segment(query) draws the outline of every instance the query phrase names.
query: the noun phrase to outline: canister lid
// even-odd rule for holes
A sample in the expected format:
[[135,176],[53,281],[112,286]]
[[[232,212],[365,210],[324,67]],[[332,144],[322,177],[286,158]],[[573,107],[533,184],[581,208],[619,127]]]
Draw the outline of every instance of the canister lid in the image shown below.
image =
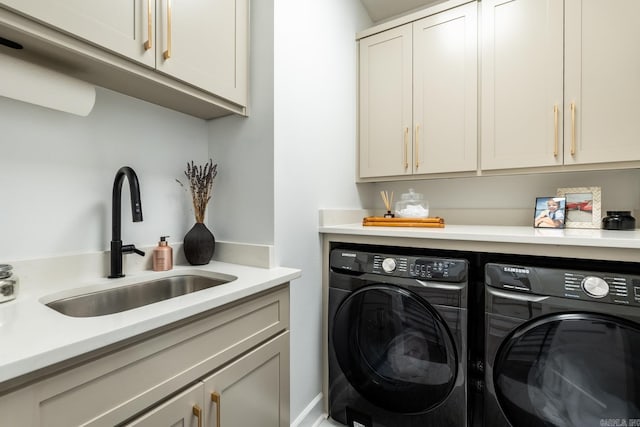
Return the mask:
[[408,193],[403,193],[401,196],[401,200],[406,201],[420,201],[424,199],[424,195],[420,193],[416,193],[413,188],[410,188]]

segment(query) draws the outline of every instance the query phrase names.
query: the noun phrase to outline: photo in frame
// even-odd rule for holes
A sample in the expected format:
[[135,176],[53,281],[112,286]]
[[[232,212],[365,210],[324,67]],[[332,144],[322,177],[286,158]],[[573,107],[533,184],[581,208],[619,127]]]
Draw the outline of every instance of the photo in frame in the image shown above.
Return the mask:
[[534,212],[534,220],[533,224],[535,228],[565,228],[565,219],[566,201],[564,197],[556,197],[550,196],[548,197],[537,197],[536,200]]
[[557,188],[557,196],[566,198],[566,211],[565,228],[601,228],[601,187],[574,187],[572,188]]

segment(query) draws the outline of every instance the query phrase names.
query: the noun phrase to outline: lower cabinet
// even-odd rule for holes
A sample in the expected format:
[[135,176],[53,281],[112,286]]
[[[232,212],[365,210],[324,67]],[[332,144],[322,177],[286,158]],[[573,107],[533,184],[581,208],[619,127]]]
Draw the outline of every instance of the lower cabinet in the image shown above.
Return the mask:
[[203,414],[203,395],[202,384],[200,383],[191,387],[168,401],[153,409],[134,421],[124,425],[137,427],[184,426],[201,427]]
[[216,372],[203,381],[205,397],[204,405],[205,411],[205,426],[224,427],[244,427],[248,426],[277,427],[289,426],[289,358],[288,354],[289,344],[289,332],[287,332]]
[[83,356],[84,362],[65,361],[66,368],[52,368],[24,387],[0,395],[0,425],[28,427],[111,426],[189,426],[226,427],[237,426],[284,427],[289,425],[289,285],[284,284],[276,288],[146,334],[131,342]]
[[177,425],[183,426],[232,427],[259,426],[264,427],[288,427],[288,417],[282,415],[288,413],[288,363],[289,333],[286,332],[254,350],[158,406],[150,410],[124,426],[131,427],[169,427]]

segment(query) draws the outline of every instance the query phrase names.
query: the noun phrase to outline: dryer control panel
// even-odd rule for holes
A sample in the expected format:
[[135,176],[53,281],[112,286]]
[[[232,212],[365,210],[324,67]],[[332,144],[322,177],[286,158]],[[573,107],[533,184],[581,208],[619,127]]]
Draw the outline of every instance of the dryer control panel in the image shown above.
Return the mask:
[[627,305],[640,306],[640,276],[616,273],[558,269],[504,264],[491,264],[486,264],[486,281],[487,285],[508,290],[544,295],[586,300],[598,300],[602,302]]

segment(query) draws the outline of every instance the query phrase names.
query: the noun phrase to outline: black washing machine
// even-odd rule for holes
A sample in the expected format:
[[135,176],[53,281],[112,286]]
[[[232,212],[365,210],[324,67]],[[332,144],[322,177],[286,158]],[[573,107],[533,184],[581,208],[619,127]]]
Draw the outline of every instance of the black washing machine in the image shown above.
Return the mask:
[[485,318],[486,367],[485,372],[485,426],[500,427],[640,426],[640,268],[638,264],[571,260],[552,260],[542,257],[532,257],[486,263]]
[[341,246],[330,251],[328,320],[329,382],[329,415],[334,420],[351,427],[466,426],[469,414],[467,408],[467,341],[468,259],[439,257],[397,248],[379,247],[377,252],[361,247]]

